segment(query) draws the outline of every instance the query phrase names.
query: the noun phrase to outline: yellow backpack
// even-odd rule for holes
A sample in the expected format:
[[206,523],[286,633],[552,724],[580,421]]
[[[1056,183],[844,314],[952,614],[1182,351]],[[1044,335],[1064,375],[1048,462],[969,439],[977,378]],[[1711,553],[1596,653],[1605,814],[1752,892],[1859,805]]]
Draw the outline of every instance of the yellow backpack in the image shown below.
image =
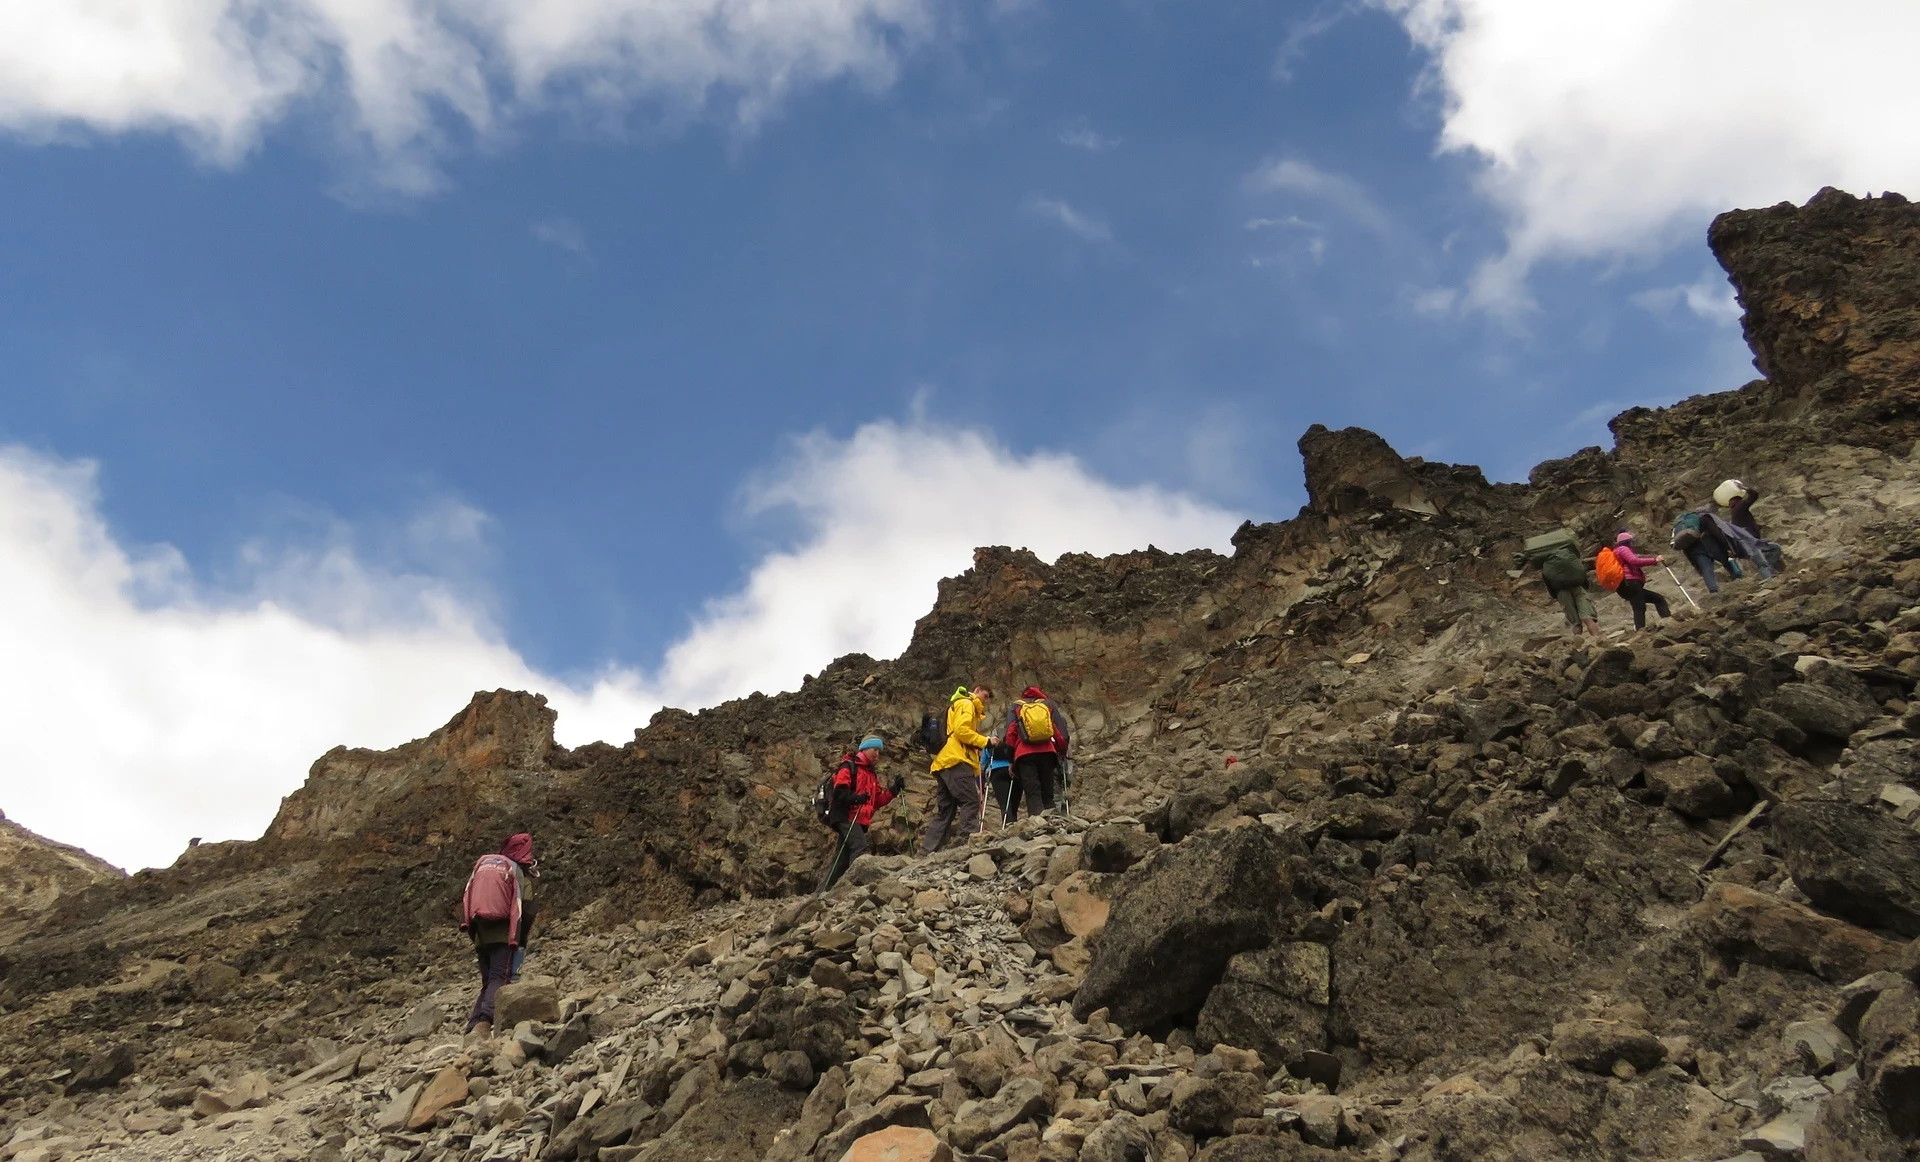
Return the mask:
[[1049,705],[1043,701],[1023,701],[1018,703],[1018,722],[1023,740],[1031,745],[1055,741],[1055,730]]

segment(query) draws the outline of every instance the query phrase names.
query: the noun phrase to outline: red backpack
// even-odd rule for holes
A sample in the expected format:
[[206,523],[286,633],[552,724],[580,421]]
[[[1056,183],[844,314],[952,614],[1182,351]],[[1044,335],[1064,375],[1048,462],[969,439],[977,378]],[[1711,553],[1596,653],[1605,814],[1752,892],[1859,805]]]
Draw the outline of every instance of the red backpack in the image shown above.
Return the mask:
[[498,852],[481,856],[476,862],[463,895],[461,927],[466,930],[474,920],[509,920],[511,930],[517,931],[520,911],[520,888],[516,868],[512,860]]

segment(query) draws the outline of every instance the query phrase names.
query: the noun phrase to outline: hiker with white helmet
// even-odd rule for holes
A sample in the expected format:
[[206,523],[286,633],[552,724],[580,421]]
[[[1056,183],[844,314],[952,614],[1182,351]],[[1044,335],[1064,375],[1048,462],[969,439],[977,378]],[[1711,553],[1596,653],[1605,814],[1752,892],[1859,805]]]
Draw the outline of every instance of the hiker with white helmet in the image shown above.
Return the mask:
[[1779,545],[1766,539],[1752,513],[1751,506],[1761,496],[1757,489],[1737,479],[1728,479],[1715,489],[1714,499],[1728,514],[1719,523],[1738,553],[1752,561],[1764,579],[1782,570],[1784,562]]

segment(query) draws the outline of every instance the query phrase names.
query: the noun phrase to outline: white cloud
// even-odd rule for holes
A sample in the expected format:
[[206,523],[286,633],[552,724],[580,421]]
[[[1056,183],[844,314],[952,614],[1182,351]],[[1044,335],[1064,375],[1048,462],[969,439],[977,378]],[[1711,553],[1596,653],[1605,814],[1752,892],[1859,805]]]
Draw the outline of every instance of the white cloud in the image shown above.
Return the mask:
[[1742,312],[1731,286],[1723,274],[1717,270],[1709,270],[1694,284],[1649,288],[1628,297],[1632,303],[1654,314],[1666,315],[1683,305],[1696,316],[1716,324],[1731,325],[1739,322]]
[[1452,313],[1460,297],[1456,289],[1444,287],[1409,289],[1406,293],[1406,299],[1409,307],[1415,314],[1427,317],[1442,317]]
[[1307,16],[1293,23],[1275,55],[1272,71],[1275,78],[1282,81],[1292,81],[1294,66],[1305,57],[1308,44],[1328,32],[1356,10],[1354,0],[1327,0]]
[[1516,0],[1368,0],[1398,16],[1414,40],[1434,57],[1430,81],[1445,99],[1441,149],[1479,157],[1484,188],[1509,219],[1507,254],[1480,269],[1472,296],[1476,306],[1524,304],[1526,274],[1540,259],[1658,253],[1682,238],[1696,243],[1706,216],[1731,208],[1803,200],[1826,184],[1863,192],[1888,188],[1920,190],[1920,90],[1913,85],[1913,45],[1920,42],[1920,5],[1908,0],[1688,0],[1629,0],[1603,5]]
[[1106,136],[1093,129],[1085,119],[1079,119],[1062,129],[1057,138],[1064,145],[1092,153],[1104,153],[1117,147],[1123,142],[1120,138]]
[[214,160],[234,161],[300,102],[313,101],[339,114],[350,137],[372,156],[385,183],[418,189],[434,182],[433,156],[452,126],[487,138],[530,109],[563,108],[618,115],[645,100],[685,113],[725,99],[741,122],[755,123],[794,89],[842,77],[877,86],[891,81],[900,48],[931,32],[931,0],[488,0],[11,0],[0,6],[0,129],[33,136],[150,131],[178,134]]
[[[214,594],[173,548],[126,548],[101,519],[94,466],[0,447],[0,691],[11,720],[32,726],[11,732],[3,808],[21,824],[130,866],[169,863],[192,835],[212,839],[257,836],[315,758],[336,744],[388,747],[437,728],[477,689],[526,688],[549,694],[563,742],[623,741],[662,704],[699,707],[753,691],[786,689],[844,652],[897,655],[933,599],[938,578],[965,570],[977,543],[1024,544],[1049,560],[1068,549],[1107,553],[1145,546],[1226,548],[1237,517],[1154,488],[1116,488],[1063,454],[1016,455],[980,433],[916,423],[871,423],[843,441],[816,434],[797,441],[785,463],[747,490],[751,510],[781,515],[797,532],[795,546],[765,556],[739,592],[710,603],[653,673],[620,668],[574,683],[535,671],[504,639],[475,596],[432,574],[383,570],[364,562],[345,539],[314,549],[251,548],[242,561],[245,596]],[[486,518],[457,503],[431,509],[414,523],[426,554],[450,561],[471,553]]]
[[1043,198],[1036,198],[1031,205],[1033,212],[1057,223],[1081,239],[1093,242],[1112,242],[1112,232],[1105,222],[1081,212],[1063,200]]
[[1248,183],[1256,190],[1283,192],[1322,203],[1328,208],[1371,230],[1386,233],[1392,220],[1363,184],[1349,176],[1323,169],[1304,159],[1286,158],[1264,164],[1251,175]]
[[591,262],[591,256],[583,230],[576,222],[564,217],[542,219],[531,226],[530,232],[536,240],[559,249],[585,262]]

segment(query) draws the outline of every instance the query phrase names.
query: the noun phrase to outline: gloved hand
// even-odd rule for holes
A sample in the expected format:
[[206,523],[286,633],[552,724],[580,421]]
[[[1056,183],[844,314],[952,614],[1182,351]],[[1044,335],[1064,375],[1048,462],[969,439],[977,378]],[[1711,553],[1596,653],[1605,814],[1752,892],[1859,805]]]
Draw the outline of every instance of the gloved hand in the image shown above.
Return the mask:
[[870,802],[870,797],[865,793],[860,793],[853,796],[849,803],[856,805],[861,805]]
[[889,789],[892,794],[897,796],[903,793],[905,786],[905,780],[903,776],[896,776],[889,785]]

